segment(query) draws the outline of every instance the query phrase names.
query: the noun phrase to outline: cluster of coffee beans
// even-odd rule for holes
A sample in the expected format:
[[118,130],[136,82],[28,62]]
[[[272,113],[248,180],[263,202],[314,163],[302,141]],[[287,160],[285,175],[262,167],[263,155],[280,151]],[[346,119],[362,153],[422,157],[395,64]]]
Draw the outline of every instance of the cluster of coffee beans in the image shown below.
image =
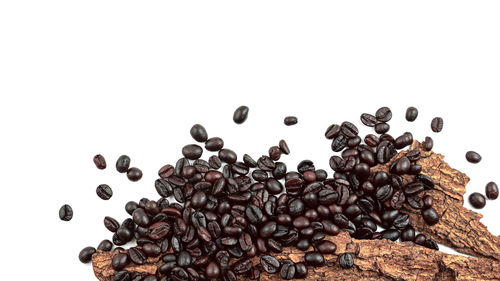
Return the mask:
[[[486,203],[486,198],[493,200],[497,199],[499,192],[497,184],[494,182],[490,182],[485,186],[485,191],[486,197],[482,194],[478,192],[471,193],[469,196],[469,202],[473,207],[477,209],[481,209],[485,207]],[[475,164],[479,163],[482,159],[481,155],[474,151],[468,151],[465,156],[467,161],[471,163]]]

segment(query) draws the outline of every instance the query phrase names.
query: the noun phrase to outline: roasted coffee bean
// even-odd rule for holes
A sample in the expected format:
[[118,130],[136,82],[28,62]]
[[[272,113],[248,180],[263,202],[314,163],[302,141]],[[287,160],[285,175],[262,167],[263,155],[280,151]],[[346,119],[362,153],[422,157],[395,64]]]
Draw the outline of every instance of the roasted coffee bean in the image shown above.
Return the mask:
[[209,151],[218,151],[224,147],[224,142],[221,138],[217,137],[215,137],[208,139],[205,143],[205,149],[207,149]]
[[239,106],[235,111],[233,115],[233,121],[237,124],[241,124],[246,121],[247,117],[248,117],[249,109],[247,106]]
[[169,164],[166,165],[165,165],[158,171],[158,175],[162,178],[167,178],[173,175],[175,170],[173,166]]
[[110,186],[106,184],[102,184],[97,187],[96,192],[98,196],[99,197],[104,200],[108,200],[112,197],[113,193],[113,192]]
[[331,149],[335,152],[339,152],[343,150],[347,145],[348,139],[349,138],[343,135],[339,135],[333,139],[331,146]]
[[414,107],[408,107],[406,112],[406,116],[405,116],[407,121],[411,122],[415,121],[418,115],[418,109]]
[[272,274],[277,273],[280,267],[280,263],[275,257],[267,255],[261,257],[260,262],[265,272]]
[[401,237],[401,241],[414,241],[415,235],[415,230],[411,227],[407,227],[407,228],[403,230],[400,236]]
[[178,266],[183,267],[188,267],[190,266],[192,262],[192,258],[188,251],[181,251],[177,256],[177,262]]
[[127,174],[127,178],[131,181],[135,182],[141,179],[143,175],[142,171],[139,168],[133,167],[129,169],[128,168]]
[[129,264],[130,260],[129,256],[127,254],[123,253],[119,253],[115,255],[112,260],[112,268],[117,271],[119,271],[123,269]]
[[70,221],[72,219],[73,215],[73,211],[71,206],[66,204],[59,209],[59,216],[60,220],[66,221]]
[[246,209],[245,212],[245,214],[249,221],[254,224],[258,224],[258,223],[262,222],[263,218],[263,214],[261,210],[256,206],[252,204],[249,204]]
[[298,120],[297,117],[293,116],[288,116],[284,118],[284,124],[287,126],[291,126],[297,124]]
[[101,169],[105,169],[107,165],[105,159],[101,154],[98,154],[94,156],[93,161],[97,168],[103,170]]
[[113,277],[113,281],[131,281],[131,276],[129,272],[127,271],[118,271]]
[[360,118],[362,123],[366,126],[370,127],[374,127],[376,125],[377,121],[376,117],[371,114],[365,113],[363,114],[362,114]]
[[274,161],[276,161],[280,159],[281,155],[281,149],[277,146],[272,146],[271,148],[270,146],[268,153],[270,158]]
[[407,156],[403,156],[392,163],[390,171],[394,174],[401,175],[406,174],[409,170],[411,166],[411,163]]
[[433,197],[429,195],[425,195],[423,198],[424,207],[427,208],[431,208],[433,205]]
[[432,208],[427,208],[422,211],[422,215],[424,219],[424,220],[427,224],[432,226],[432,225],[436,224],[439,220],[439,216],[436,211]]
[[132,217],[133,220],[137,225],[145,227],[149,226],[150,222],[150,218],[149,217],[143,208],[138,208],[133,212]]
[[469,198],[469,202],[474,208],[478,209],[482,209],[485,206],[486,202],[485,196],[479,193],[475,192],[471,194],[470,193],[468,200]]
[[116,232],[120,226],[119,222],[113,218],[111,217],[105,217],[104,220],[104,224],[107,229],[112,232]]
[[146,254],[140,248],[134,247],[135,248],[130,248],[128,253],[130,257],[130,260],[134,263],[140,265],[144,264],[147,258]]
[[123,173],[127,172],[129,168],[130,164],[130,159],[127,155],[123,155],[119,157],[116,163],[116,168],[118,172]]
[[354,263],[354,259],[351,253],[343,253],[339,258],[339,263],[342,268],[347,269],[353,267]]
[[290,260],[284,260],[282,266],[280,270],[280,277],[285,280],[290,280],[294,279],[296,271],[295,264]]
[[102,251],[107,252],[111,251],[112,247],[113,247],[113,243],[109,240],[104,240],[100,242],[97,249]]
[[377,110],[375,115],[377,120],[383,122],[387,122],[391,120],[392,118],[392,111],[387,107],[382,107]]
[[424,190],[424,186],[423,183],[419,182],[412,182],[403,187],[404,193],[411,196],[412,195],[416,195],[423,191]]
[[87,247],[83,249],[82,249],[79,254],[79,258],[80,262],[84,263],[88,263],[91,261],[92,257],[92,256],[96,251],[97,250],[93,247]]
[[422,144],[423,148],[427,151],[431,151],[433,147],[433,139],[430,137],[426,137],[424,142]]
[[431,123],[431,127],[432,131],[437,133],[442,131],[443,127],[443,119],[440,117],[434,117]]
[[336,249],[336,245],[333,242],[329,241],[321,241],[317,246],[318,251],[322,254],[331,254],[335,253]]
[[387,123],[383,123],[383,122],[381,123],[377,123],[375,126],[375,132],[379,134],[383,134],[387,133],[390,129],[390,125]]
[[171,270],[170,275],[170,279],[174,281],[188,281],[189,279],[189,275],[187,272],[187,271],[180,267],[175,267]]
[[309,252],[305,254],[304,259],[306,264],[316,267],[324,265],[325,261],[323,256],[321,253],[317,252]]
[[341,129],[341,127],[340,126],[336,124],[331,124],[327,129],[325,133],[325,137],[328,139],[333,139],[340,135]]
[[266,188],[269,192],[271,194],[278,194],[282,192],[283,191],[283,187],[281,183],[275,179],[273,178],[266,180]]
[[391,185],[385,185],[380,187],[379,187],[376,191],[374,195],[378,200],[384,202],[391,198],[391,197],[393,194],[393,189]]
[[433,180],[429,176],[421,174],[420,174],[415,177],[415,180],[423,184],[425,189],[430,190],[434,188],[435,184]]
[[395,241],[398,239],[399,239],[400,235],[399,231],[392,229],[388,229],[381,232],[381,234],[382,238],[390,240]]
[[199,159],[203,153],[203,149],[198,145],[194,144],[190,144],[183,147],[182,152],[183,156],[187,158],[187,159],[194,160]]
[[412,208],[417,209],[421,209],[424,207],[424,203],[422,199],[423,198],[418,197],[418,195],[409,195],[411,196],[407,196],[406,199],[407,202]]
[[490,182],[486,185],[485,192],[485,193],[488,199],[494,200],[498,198],[499,194],[499,190],[497,184],[494,182]]
[[207,266],[205,272],[207,277],[211,279],[214,278],[218,278],[221,272],[219,266],[214,262],[210,262]]
[[482,158],[480,154],[476,152],[472,151],[468,151],[466,154],[466,158],[468,162],[473,163],[478,163],[480,162]]
[[252,268],[252,264],[251,260],[247,259],[241,259],[236,262],[235,262],[233,266],[233,270],[235,274],[239,275],[243,274],[247,272]]
[[237,156],[235,152],[229,149],[221,149],[218,154],[218,157],[224,162],[231,164],[235,163],[237,159]]
[[194,124],[190,130],[190,135],[198,142],[203,142],[207,141],[208,137],[208,136],[207,132],[203,126],[199,124]]

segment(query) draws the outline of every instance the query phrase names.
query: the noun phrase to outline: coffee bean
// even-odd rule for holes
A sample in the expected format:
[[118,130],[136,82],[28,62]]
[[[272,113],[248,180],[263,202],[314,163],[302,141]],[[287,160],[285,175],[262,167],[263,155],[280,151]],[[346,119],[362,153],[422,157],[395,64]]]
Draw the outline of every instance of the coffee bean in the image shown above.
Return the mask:
[[131,281],[131,277],[129,272],[127,271],[118,271],[113,277],[113,281]]
[[429,195],[425,195],[423,198],[424,206],[426,208],[431,208],[433,205],[433,197]]
[[190,144],[183,147],[182,152],[183,156],[190,160],[194,160],[198,159],[202,156],[203,152],[203,149],[198,145],[194,144]]
[[407,121],[411,122],[415,121],[418,115],[418,111],[417,108],[413,107],[408,107],[406,112],[406,116],[405,116]]
[[396,175],[401,175],[405,174],[410,170],[411,164],[410,160],[405,156],[404,156],[394,161],[390,168],[391,173],[398,174]]
[[112,232],[116,232],[118,229],[120,225],[118,221],[111,217],[108,217],[108,216],[104,218],[104,224],[107,229]]
[[499,195],[499,190],[497,184],[494,182],[489,182],[486,186],[485,191],[487,198],[493,200],[497,199]]
[[437,133],[442,131],[443,127],[443,119],[440,117],[436,117],[432,120],[431,125],[431,127],[432,131]]
[[147,258],[146,254],[139,248],[137,248],[133,247],[135,248],[130,248],[129,251],[130,260],[134,263],[140,265],[144,264]]
[[59,216],[60,220],[66,221],[70,221],[73,217],[73,211],[71,206],[66,204],[59,209]]
[[224,142],[221,138],[217,137],[215,137],[208,139],[205,143],[205,148],[209,151],[218,151],[224,147]]
[[466,158],[468,162],[473,163],[478,163],[480,162],[482,158],[481,155],[476,152],[472,151],[468,151],[466,154]]
[[186,251],[182,251],[178,254],[177,259],[177,264],[181,267],[188,267],[190,266],[192,262],[192,258],[190,254]]
[[433,147],[433,139],[430,137],[426,137],[424,142],[422,144],[423,148],[427,151],[431,151]]
[[379,134],[383,134],[387,133],[390,129],[390,125],[382,122],[383,123],[377,123],[375,126],[375,132]]
[[79,254],[79,258],[80,262],[84,263],[88,263],[91,261],[92,257],[93,254],[96,253],[96,249],[93,247],[87,247],[83,249],[82,249]]
[[223,161],[229,164],[232,164],[236,162],[237,160],[237,156],[235,152],[229,149],[221,149],[218,154],[218,157]]
[[94,156],[93,161],[97,168],[103,170],[101,169],[105,169],[107,165],[106,164],[105,158],[100,154],[98,154]]
[[297,117],[293,116],[288,116],[284,118],[284,124],[287,126],[291,126],[297,124],[298,120],[297,121]]
[[325,261],[323,256],[321,253],[317,252],[309,252],[305,254],[304,259],[306,264],[312,266],[316,267],[324,265]]
[[439,216],[436,211],[432,208],[428,208],[424,210],[423,209],[422,214],[424,220],[427,224],[431,226],[436,224],[439,220]]
[[333,242],[329,241],[322,241],[324,242],[320,242],[317,246],[318,251],[322,254],[331,254],[335,253],[336,249],[336,245]]
[[260,262],[265,272],[272,274],[277,273],[280,267],[280,262],[275,258],[272,256],[266,255],[261,257]]
[[141,179],[143,175],[142,171],[139,168],[133,167],[127,171],[127,178],[131,181],[135,182],[140,180]]
[[210,262],[207,266],[205,272],[207,277],[210,278],[218,278],[221,272],[219,266],[214,262]]
[[123,269],[129,264],[130,260],[129,256],[127,254],[123,253],[119,253],[115,255],[112,260],[112,268],[117,271],[119,271]]
[[280,159],[281,155],[281,149],[277,146],[272,146],[271,148],[270,146],[268,153],[269,153],[269,157],[274,161],[276,161]]
[[342,268],[347,269],[353,267],[354,263],[354,259],[351,253],[345,253],[341,255],[340,255],[339,259],[339,263]]
[[198,142],[203,142],[207,141],[208,137],[208,136],[207,132],[203,126],[199,124],[194,124],[190,130],[190,135]]
[[127,156],[127,155],[123,155],[119,157],[116,163],[116,168],[118,172],[123,173],[127,172],[129,168],[130,164],[130,157]]
[[98,196],[99,197],[104,200],[108,200],[112,197],[113,193],[112,189],[106,184],[102,184],[97,187],[96,192]]
[[333,139],[340,135],[341,129],[341,127],[340,126],[336,124],[331,124],[327,129],[325,133],[325,137],[328,139]]
[[347,121],[346,121],[341,124],[341,132],[346,136],[349,138],[353,138],[357,136],[359,132],[357,127],[352,123]]
[[377,121],[376,117],[371,114],[365,113],[363,114],[362,114],[360,118],[362,123],[366,126],[370,127],[374,127],[376,125]]
[[233,115],[233,121],[237,124],[241,124],[247,120],[249,109],[247,106],[239,106],[235,111]]
[[104,240],[100,242],[97,248],[97,249],[102,251],[107,252],[111,251],[112,247],[113,247],[113,243],[109,240]]
[[403,230],[400,236],[401,237],[401,241],[413,241],[415,237],[415,230],[411,227],[407,227],[407,228]]
[[469,202],[473,207],[477,209],[481,209],[485,207],[486,201],[485,196],[479,193],[475,192],[469,195]]
[[286,260],[284,261],[280,271],[280,277],[285,280],[290,280],[294,279],[296,271],[295,265],[292,261],[288,260]]
[[387,122],[391,120],[392,118],[392,111],[387,107],[382,107],[377,110],[375,115],[377,120],[381,122]]

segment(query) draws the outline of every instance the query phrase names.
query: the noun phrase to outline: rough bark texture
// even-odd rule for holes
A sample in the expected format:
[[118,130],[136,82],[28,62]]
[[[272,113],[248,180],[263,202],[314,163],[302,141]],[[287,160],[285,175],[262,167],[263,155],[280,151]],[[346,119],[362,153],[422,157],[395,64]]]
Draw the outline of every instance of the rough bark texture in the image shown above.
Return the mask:
[[[440,220],[435,226],[428,226],[424,221],[418,210],[405,206],[402,211],[410,215],[411,224],[419,231],[430,237],[439,243],[455,249],[459,252],[479,257],[483,257],[500,260],[500,237],[495,236],[488,231],[487,227],[480,222],[482,215],[468,209],[463,206],[463,196],[466,191],[466,185],[470,179],[463,173],[450,167],[444,160],[444,156],[436,153],[423,150],[420,143],[414,142],[411,149],[419,149],[421,152],[421,158],[417,163],[423,166],[422,173],[432,178],[436,184],[434,190],[425,191],[420,195],[429,194],[434,198],[434,208],[440,216]],[[395,159],[400,157],[408,152],[403,150]],[[377,169],[386,170],[390,163],[386,166],[377,167]],[[406,182],[412,178],[405,177]]]
[[[434,199],[434,207],[441,217],[440,222],[433,226],[426,225],[418,211],[405,206],[402,211],[409,214],[412,225],[417,229],[438,242],[475,257],[452,255],[418,246],[412,243],[393,242],[388,240],[359,240],[351,238],[346,232],[337,236],[325,238],[337,244],[336,254],[325,256],[327,262],[325,266],[316,268],[309,267],[309,274],[306,280],[500,280],[500,238],[491,234],[483,224],[479,222],[482,216],[463,207],[463,197],[469,178],[458,170],[453,169],[443,160],[444,156],[422,150],[419,143],[415,142],[411,149],[421,149],[422,158],[417,162],[423,166],[422,173],[431,177],[437,183],[434,190],[425,191],[425,194],[431,194]],[[115,272],[111,267],[113,252],[99,252],[93,255],[93,265],[96,277],[102,281],[111,281]],[[162,262],[157,258],[148,260],[147,264],[139,266],[133,265],[125,269],[129,271],[154,274]],[[354,268],[349,269],[341,269],[337,261],[338,256],[346,251],[356,255]],[[281,259],[291,259],[296,262],[303,260],[304,253],[294,248],[285,248],[282,253],[273,255]],[[260,280],[279,280],[279,276],[262,273]],[[389,165],[377,167],[373,170],[386,170]],[[259,257],[252,259],[254,265],[259,264]],[[410,181],[411,177],[406,177],[404,181]],[[403,156],[406,152],[401,152],[399,156]]]
[[[491,259],[460,256],[461,255],[452,255],[422,247],[409,242],[394,242],[387,240],[359,240],[351,238],[347,233],[343,232],[337,236],[325,238],[337,244],[337,252],[332,255],[325,255],[326,265],[318,268],[309,267],[309,275],[305,280],[497,280],[500,276],[500,262]],[[98,252],[93,257],[94,272],[100,281],[111,281],[115,271],[111,269],[111,261],[116,252]],[[136,272],[154,274],[162,262],[158,259],[149,259],[147,264],[130,266],[126,270]],[[303,252],[294,248],[287,248],[281,253],[273,255],[279,259],[290,259],[296,262],[303,261]],[[354,262],[354,267],[350,269],[341,269],[337,260],[339,255],[347,252],[352,253],[356,256]],[[275,280],[280,279],[278,275],[270,275],[262,272],[260,280]],[[258,265],[260,260],[256,257],[252,259],[254,265]]]

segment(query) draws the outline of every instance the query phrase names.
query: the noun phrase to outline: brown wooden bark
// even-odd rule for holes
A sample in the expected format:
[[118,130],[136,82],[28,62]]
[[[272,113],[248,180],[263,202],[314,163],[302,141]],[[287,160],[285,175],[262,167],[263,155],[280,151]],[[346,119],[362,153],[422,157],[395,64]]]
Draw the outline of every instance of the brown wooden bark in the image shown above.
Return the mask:
[[[343,232],[337,236],[325,238],[337,244],[337,252],[332,255],[325,255],[326,265],[318,268],[309,267],[309,275],[305,280],[497,280],[500,276],[500,262],[490,259],[452,255],[422,247],[409,242],[394,242],[387,240],[359,240],[351,238],[347,233]],[[111,281],[115,271],[111,269],[111,260],[116,253],[97,252],[93,257],[94,272],[100,281]],[[127,271],[154,274],[162,262],[158,258],[149,260],[147,264],[139,266],[135,265],[127,267]],[[294,248],[285,248],[282,253],[273,255],[279,259],[290,259],[296,262],[303,261],[303,252]],[[356,256],[353,269],[341,269],[337,260],[339,255],[347,252],[352,253]],[[280,279],[278,275],[271,275],[262,273],[260,280],[276,280]],[[259,265],[260,258],[256,257],[252,259],[254,265]]]
[[[469,178],[464,174],[452,168],[443,160],[444,156],[431,152],[421,151],[422,158],[417,162],[423,166],[422,173],[428,175],[435,181],[436,185],[434,190],[425,191],[425,194],[431,194],[434,199],[434,207],[441,217],[440,222],[433,226],[426,225],[421,216],[420,211],[412,209],[407,206],[401,211],[408,213],[412,224],[415,228],[438,242],[475,257],[452,255],[418,246],[412,243],[393,242],[388,240],[359,240],[351,238],[347,233],[342,233],[338,236],[325,238],[337,244],[337,252],[333,255],[325,255],[327,262],[325,266],[316,268],[309,267],[309,274],[306,280],[500,280],[500,238],[491,234],[484,225],[480,223],[481,215],[463,207],[463,197]],[[93,257],[93,263],[95,274],[100,281],[110,281],[115,272],[111,267],[111,260],[114,253],[97,252]],[[158,259],[148,259],[148,264],[137,266],[129,266],[126,270],[137,272],[154,274],[162,262]],[[356,254],[354,267],[350,269],[341,269],[337,261],[338,255],[348,252]],[[294,248],[285,248],[281,254],[274,254],[277,258],[284,259],[289,258],[296,262],[303,260],[304,253]],[[276,275],[270,275],[263,273],[260,280],[276,280],[280,278]],[[388,165],[377,167],[373,170],[387,170]],[[420,144],[415,142],[411,149],[420,149]],[[259,257],[253,259],[253,265],[259,264]],[[412,177],[405,177],[405,182],[410,181]],[[407,152],[401,152],[399,156],[403,155]]]

